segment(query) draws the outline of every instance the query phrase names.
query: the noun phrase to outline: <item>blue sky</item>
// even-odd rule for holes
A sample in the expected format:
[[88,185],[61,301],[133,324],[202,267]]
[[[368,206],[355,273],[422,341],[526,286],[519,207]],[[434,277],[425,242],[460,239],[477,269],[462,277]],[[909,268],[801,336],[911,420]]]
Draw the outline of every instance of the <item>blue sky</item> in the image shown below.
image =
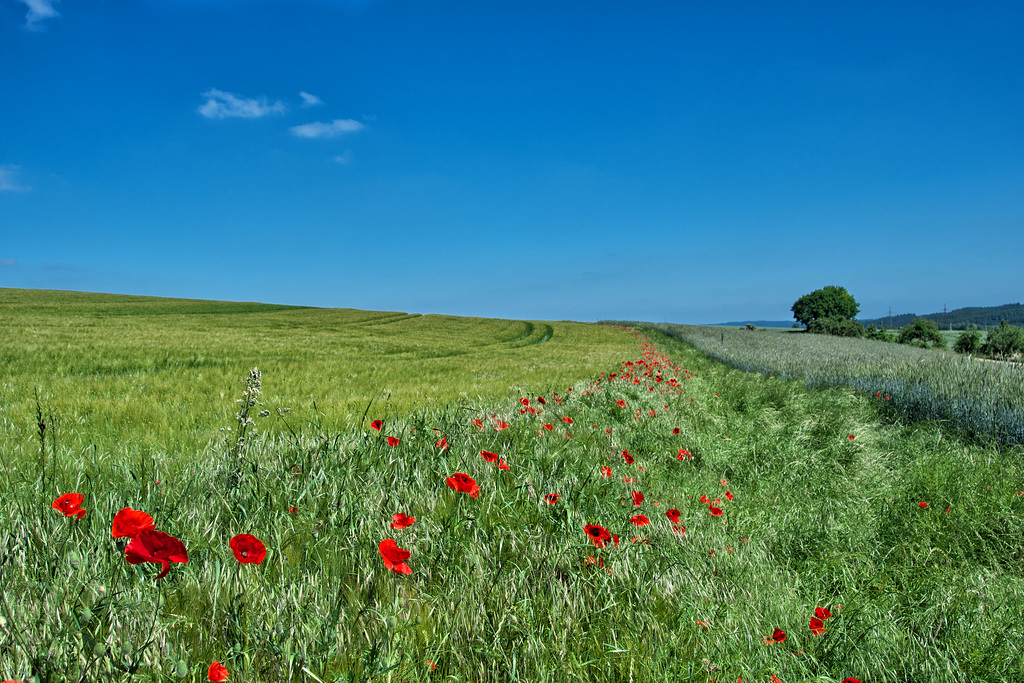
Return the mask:
[[312,0],[0,0],[0,285],[527,319],[637,319],[684,322],[790,318],[793,300],[824,285],[843,285],[860,301],[862,317],[1024,301],[1024,4],[1017,2],[699,2]]

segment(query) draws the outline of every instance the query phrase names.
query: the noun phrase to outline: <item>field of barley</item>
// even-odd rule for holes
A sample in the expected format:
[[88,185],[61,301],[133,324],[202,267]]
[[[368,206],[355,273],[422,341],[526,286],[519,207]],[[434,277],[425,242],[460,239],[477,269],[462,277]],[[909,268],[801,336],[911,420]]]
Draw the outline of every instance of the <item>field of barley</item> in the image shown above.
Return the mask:
[[654,329],[388,314],[26,292],[0,302],[4,322],[0,499],[0,678],[24,681],[575,681],[956,682],[1024,680],[1024,472],[1020,447],[894,409],[897,394],[740,369]]
[[478,396],[503,397],[520,394],[520,387],[559,388],[588,377],[594,369],[612,366],[631,350],[629,341],[605,327],[573,323],[500,320],[399,313],[28,290],[0,289],[0,436],[8,448],[35,448],[38,409],[49,415],[49,436],[73,451],[88,449],[117,454],[157,454],[173,447],[181,456],[198,453],[234,423],[237,384],[253,366],[264,373],[268,418],[260,426],[278,433],[315,423],[330,431],[358,426],[369,406],[380,416],[403,415],[420,406],[455,404]]

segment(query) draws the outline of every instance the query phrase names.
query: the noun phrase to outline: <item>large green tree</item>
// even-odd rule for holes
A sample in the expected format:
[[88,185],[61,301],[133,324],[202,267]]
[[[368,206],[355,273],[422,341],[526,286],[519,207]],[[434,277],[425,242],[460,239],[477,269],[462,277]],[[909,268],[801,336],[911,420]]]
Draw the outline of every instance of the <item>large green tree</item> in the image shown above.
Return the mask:
[[859,311],[859,305],[854,298],[844,287],[832,286],[827,286],[800,297],[794,304],[791,309],[796,320],[803,325],[809,327],[814,321],[828,319],[853,320]]

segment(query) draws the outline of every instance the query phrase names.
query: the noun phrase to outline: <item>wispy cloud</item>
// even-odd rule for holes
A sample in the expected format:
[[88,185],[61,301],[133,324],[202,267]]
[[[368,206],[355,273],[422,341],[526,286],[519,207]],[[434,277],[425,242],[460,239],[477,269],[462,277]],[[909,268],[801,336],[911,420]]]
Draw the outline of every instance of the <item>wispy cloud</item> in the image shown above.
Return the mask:
[[341,164],[349,164],[352,160],[352,154],[350,150],[348,150],[342,155],[333,156],[332,160],[336,163]]
[[54,7],[56,0],[20,0],[28,7],[28,11],[23,28],[29,31],[40,32],[45,30],[44,20],[60,16]]
[[0,259],[0,268],[13,267],[18,266],[18,261],[14,259]]
[[331,122],[316,122],[294,126],[289,129],[295,136],[305,138],[327,138],[336,136],[361,130],[365,126],[361,123],[351,119],[336,119]]
[[257,118],[273,115],[283,115],[288,111],[285,104],[279,101],[270,103],[266,97],[254,98],[243,98],[236,94],[215,89],[210,89],[201,94],[208,100],[196,110],[200,115],[212,119],[237,118]]
[[324,104],[322,100],[317,96],[303,91],[299,93],[303,100],[302,107],[307,108],[316,106]]
[[20,185],[17,181],[17,177],[20,167],[15,165],[0,165],[0,192],[25,192],[31,190],[31,187]]

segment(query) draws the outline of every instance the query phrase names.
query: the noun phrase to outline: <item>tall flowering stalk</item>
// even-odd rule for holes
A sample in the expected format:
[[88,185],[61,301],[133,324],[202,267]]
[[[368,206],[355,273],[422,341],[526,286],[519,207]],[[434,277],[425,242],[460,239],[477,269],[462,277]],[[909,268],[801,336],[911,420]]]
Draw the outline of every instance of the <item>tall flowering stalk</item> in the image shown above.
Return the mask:
[[[258,368],[254,366],[249,372],[244,382],[244,387],[241,398],[237,399],[238,409],[235,416],[236,420],[236,427],[234,439],[231,449],[232,457],[235,463],[234,471],[231,476],[231,488],[237,488],[241,482],[243,474],[242,464],[245,457],[248,453],[250,443],[256,436],[256,424],[253,413],[256,409],[264,407],[260,397],[262,392],[261,387],[261,374]],[[261,409],[254,416],[261,418],[269,416],[269,410]],[[258,466],[253,462],[253,473],[255,474]]]
[[[250,413],[257,406],[262,407],[261,397],[261,373],[256,366],[249,373],[244,383],[244,388],[241,398],[236,399],[239,409],[235,416],[237,425],[237,429],[231,453],[237,458],[247,451],[248,445],[246,437],[250,429],[255,433],[255,422]],[[257,416],[264,417],[269,413],[265,411],[260,411]]]

